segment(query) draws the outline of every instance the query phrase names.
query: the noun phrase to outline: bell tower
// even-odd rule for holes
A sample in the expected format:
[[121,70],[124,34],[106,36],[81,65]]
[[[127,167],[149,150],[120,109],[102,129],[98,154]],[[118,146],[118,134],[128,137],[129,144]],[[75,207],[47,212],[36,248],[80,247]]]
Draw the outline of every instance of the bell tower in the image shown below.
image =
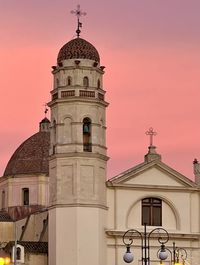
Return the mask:
[[49,167],[50,176],[49,227],[49,265],[80,265],[85,264],[90,265],[99,265],[106,264],[106,245],[105,238],[106,214],[107,210],[106,201],[106,185],[105,187],[107,162],[106,145],[105,140],[106,122],[105,111],[108,104],[104,99],[105,93],[103,86],[103,81],[104,67],[100,65],[100,57],[95,47],[85,40],[79,37],[80,31],[79,16],[78,21],[77,37],[68,42],[60,49],[57,60],[57,65],[52,67],[52,72],[54,80],[53,90],[51,92],[51,100],[48,105],[51,109],[50,156]]

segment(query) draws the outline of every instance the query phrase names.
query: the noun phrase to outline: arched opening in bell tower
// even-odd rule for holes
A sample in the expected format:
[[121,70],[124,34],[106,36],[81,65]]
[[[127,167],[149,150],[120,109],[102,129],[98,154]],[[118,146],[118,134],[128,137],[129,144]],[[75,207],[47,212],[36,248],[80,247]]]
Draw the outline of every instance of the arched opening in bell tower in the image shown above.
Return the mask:
[[83,121],[83,151],[86,152],[92,152],[91,134],[91,120],[88,118],[84,118]]
[[87,76],[86,75],[83,79],[83,86],[88,87],[89,85],[89,80]]
[[68,76],[67,79],[67,86],[71,86],[72,84],[72,80],[71,76]]

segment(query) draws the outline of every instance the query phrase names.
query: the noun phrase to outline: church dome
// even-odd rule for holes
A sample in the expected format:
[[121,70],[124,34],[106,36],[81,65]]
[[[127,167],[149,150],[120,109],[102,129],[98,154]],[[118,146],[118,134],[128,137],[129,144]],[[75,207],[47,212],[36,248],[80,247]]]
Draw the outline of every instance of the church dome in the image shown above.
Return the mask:
[[[12,156],[7,165],[3,176],[22,174],[34,174],[41,173],[48,174],[49,170],[48,167],[48,163],[50,140],[50,132],[46,130],[43,130],[39,129],[41,130],[37,133],[33,135],[22,143],[17,149]],[[46,119],[45,122],[47,122]]]
[[92,44],[81,38],[77,38],[75,39],[74,39],[65,44],[60,50],[57,58],[57,62],[58,64],[62,62],[62,60],[71,59],[88,59],[93,60],[97,62],[100,62],[100,59],[99,54],[95,47]]

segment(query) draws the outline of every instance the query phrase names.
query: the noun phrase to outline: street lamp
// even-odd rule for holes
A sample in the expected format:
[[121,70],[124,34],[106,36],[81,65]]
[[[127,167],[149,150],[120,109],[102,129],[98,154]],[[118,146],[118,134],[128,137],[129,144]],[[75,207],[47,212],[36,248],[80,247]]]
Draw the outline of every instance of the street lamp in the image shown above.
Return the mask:
[[[173,247],[172,252],[170,249],[166,248],[164,249],[169,252],[171,256],[171,263],[174,265],[184,265],[187,258],[187,252],[184,248],[180,248],[176,247],[175,242],[173,242]],[[160,250],[159,250],[157,255],[160,260],[160,264],[163,264],[162,261],[161,257],[160,259],[160,254],[162,251],[162,245]]]
[[[174,265],[178,265],[185,264],[185,262],[187,258],[187,252],[184,248],[180,248],[176,247],[175,242],[173,242],[173,259]],[[180,259],[183,262],[181,263],[180,264]]]
[[[165,229],[161,228],[156,228],[147,233],[146,226],[148,225],[144,224],[144,230],[143,234],[137,230],[133,229],[131,229],[125,232],[123,236],[123,242],[126,247],[126,252],[123,257],[124,261],[127,263],[131,263],[134,259],[134,257],[131,251],[131,245],[133,245],[133,243],[134,235],[138,234],[141,239],[141,245],[142,261],[142,265],[150,265],[150,238],[152,234],[156,232],[158,233],[158,237],[157,239],[160,244],[161,244],[161,248],[159,254],[159,260],[163,260],[167,259],[168,255],[165,246],[169,239],[169,235],[167,231]],[[162,233],[163,234],[164,232],[164,237],[160,234]]]
[[0,245],[0,265],[9,265],[11,260],[8,253],[6,253],[3,249],[1,245],[2,243]]

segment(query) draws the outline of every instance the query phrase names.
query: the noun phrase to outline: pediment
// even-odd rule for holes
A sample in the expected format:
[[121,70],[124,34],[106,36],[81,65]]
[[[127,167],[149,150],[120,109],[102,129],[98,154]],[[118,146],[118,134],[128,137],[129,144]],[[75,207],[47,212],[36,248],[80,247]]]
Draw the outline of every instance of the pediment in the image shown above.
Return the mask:
[[156,166],[149,168],[141,172],[135,176],[131,178],[130,178],[126,181],[124,181],[124,183],[128,184],[149,185],[168,186],[177,186],[181,187],[184,186],[183,183],[182,183],[171,175],[161,170],[157,167]]
[[185,188],[186,187],[196,187],[196,184],[186,177],[160,161],[153,161],[149,163],[145,163],[145,162],[134,167],[109,180],[111,186],[119,185],[136,186],[147,186],[172,187],[176,188],[177,187],[181,188],[181,187]]

